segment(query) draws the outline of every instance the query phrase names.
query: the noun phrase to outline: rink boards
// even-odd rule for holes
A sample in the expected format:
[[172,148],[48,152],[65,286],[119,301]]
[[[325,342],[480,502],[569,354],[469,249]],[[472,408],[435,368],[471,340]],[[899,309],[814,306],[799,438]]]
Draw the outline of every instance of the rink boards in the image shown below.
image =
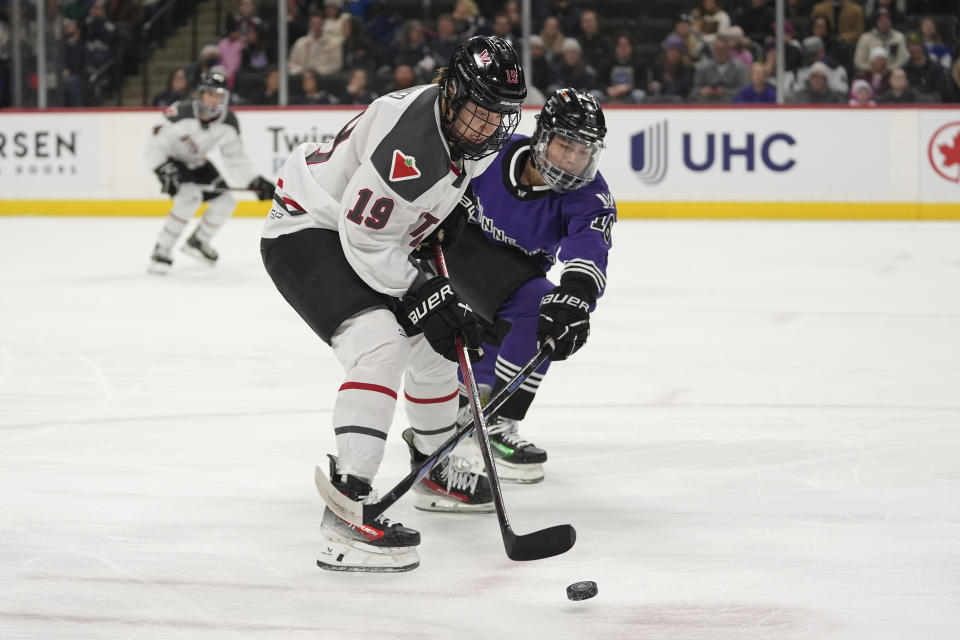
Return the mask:
[[[960,108],[921,108],[701,108],[681,106],[672,108],[606,107],[609,132],[601,170],[616,197],[620,218],[908,219],[960,219]],[[104,110],[35,111],[5,112],[0,117],[0,215],[81,215],[154,216],[166,214],[170,202],[162,198],[155,177],[145,161],[144,147],[162,114],[154,109]],[[301,143],[328,141],[359,110],[354,107],[237,109],[244,145],[261,174],[272,178],[291,150]],[[241,194],[237,215],[263,217],[270,205]],[[525,110],[519,132],[532,134],[537,109]]]

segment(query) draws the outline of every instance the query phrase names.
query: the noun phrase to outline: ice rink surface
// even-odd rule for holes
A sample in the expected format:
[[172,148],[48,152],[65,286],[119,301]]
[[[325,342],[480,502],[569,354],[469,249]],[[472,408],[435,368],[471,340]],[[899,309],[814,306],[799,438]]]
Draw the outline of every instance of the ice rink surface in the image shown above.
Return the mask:
[[[519,534],[566,522],[578,528],[578,544],[566,555],[527,564],[506,559],[495,517],[418,513],[405,498],[390,514],[422,531],[421,568],[395,576],[322,572],[315,564],[322,504],[312,485],[313,468],[334,446],[329,414],[341,374],[335,358],[275,292],[258,259],[259,220],[233,219],[217,239],[222,263],[211,269],[180,254],[169,277],[151,277],[143,272],[160,219],[0,218],[0,639],[348,638],[433,639],[888,639],[953,640],[960,637],[960,225],[929,223],[620,222],[615,229],[608,291],[594,317],[590,344],[571,360],[554,366],[522,431],[551,455],[544,484],[505,487],[506,507]],[[383,490],[409,471],[399,411],[376,485]],[[585,578],[599,583],[599,596],[581,603],[566,600],[565,585]]]

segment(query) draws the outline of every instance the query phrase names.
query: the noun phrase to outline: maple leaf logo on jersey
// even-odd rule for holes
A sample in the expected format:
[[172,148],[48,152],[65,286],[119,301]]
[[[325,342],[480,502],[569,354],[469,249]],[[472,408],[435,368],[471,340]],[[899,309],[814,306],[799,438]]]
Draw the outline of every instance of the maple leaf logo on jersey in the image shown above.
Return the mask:
[[478,54],[475,54],[478,64],[482,65],[491,64],[492,60],[487,49],[485,49]]
[[928,159],[935,172],[940,176],[951,182],[960,183],[960,122],[951,122],[941,127],[933,134],[928,145]]
[[417,169],[415,157],[411,155],[407,156],[400,151],[395,149],[394,151],[392,167],[389,180],[395,182],[419,178],[422,173]]

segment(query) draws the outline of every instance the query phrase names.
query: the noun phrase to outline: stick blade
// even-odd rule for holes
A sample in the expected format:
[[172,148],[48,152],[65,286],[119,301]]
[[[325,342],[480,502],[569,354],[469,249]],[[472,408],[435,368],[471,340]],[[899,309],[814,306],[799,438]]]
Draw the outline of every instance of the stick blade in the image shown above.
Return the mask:
[[327,506],[337,515],[350,523],[358,526],[363,524],[363,503],[353,501],[335,488],[325,473],[317,466],[315,470],[315,484],[317,489]]
[[567,552],[574,546],[576,539],[576,531],[571,525],[563,524],[527,534],[504,539],[507,556],[513,561],[531,561],[555,556]]

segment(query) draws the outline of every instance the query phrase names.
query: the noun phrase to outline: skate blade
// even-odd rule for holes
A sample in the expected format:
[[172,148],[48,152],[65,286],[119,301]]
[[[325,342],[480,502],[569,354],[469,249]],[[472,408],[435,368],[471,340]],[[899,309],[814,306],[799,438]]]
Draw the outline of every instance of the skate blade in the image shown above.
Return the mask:
[[147,273],[155,275],[164,275],[168,274],[171,269],[172,265],[167,264],[158,262],[151,262],[147,268]]
[[325,542],[317,560],[318,567],[326,570],[344,572],[389,573],[410,571],[418,567],[420,563],[419,555],[413,547],[392,548],[392,552],[360,543],[360,548],[331,535]]
[[210,260],[199,251],[187,245],[181,247],[181,252],[187,255],[199,260],[204,263],[210,266],[216,265],[217,260]]
[[434,495],[417,494],[414,503],[415,508],[422,511],[453,513],[491,513],[495,511],[495,507],[492,501],[488,503],[476,504],[468,504],[463,502]]
[[496,458],[497,475],[500,481],[516,484],[535,484],[543,481],[545,477],[543,465],[539,463],[521,465],[507,462]]

